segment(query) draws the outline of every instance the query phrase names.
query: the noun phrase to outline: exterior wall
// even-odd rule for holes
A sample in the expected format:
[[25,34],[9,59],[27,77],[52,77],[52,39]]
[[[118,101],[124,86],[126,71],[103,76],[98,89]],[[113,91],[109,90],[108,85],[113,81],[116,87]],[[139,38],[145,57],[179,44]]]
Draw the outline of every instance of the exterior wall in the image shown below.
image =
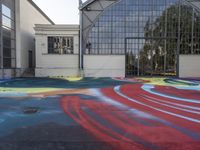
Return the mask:
[[[79,72],[79,57],[78,52],[79,54],[79,30],[78,25],[76,29],[70,29],[65,26],[64,30],[62,25],[53,26],[43,25],[36,25],[36,29],[35,27],[36,33],[36,63],[35,76],[37,77],[58,76],[78,76]],[[74,54],[48,54],[48,36],[73,36],[74,40]]]
[[[28,52],[29,50],[33,51],[33,55],[35,55],[35,49],[34,30],[34,25],[39,23],[44,24],[51,24],[51,22],[41,14],[41,12],[36,9],[28,0],[17,0],[16,7],[16,40],[17,54],[16,52],[17,58],[17,68],[21,68],[22,70],[28,68],[29,63],[28,58]],[[33,64],[35,63],[34,61]]]
[[[45,54],[41,54],[40,57],[37,57],[37,67],[35,71],[35,75],[38,77],[56,76],[78,76],[78,59],[78,55],[67,55],[69,54],[63,55]],[[39,56],[38,52],[37,55],[38,56]]]
[[179,76],[182,77],[200,77],[200,55],[180,55],[179,66]]
[[0,69],[0,79],[4,78],[2,79],[8,79],[14,76],[15,76],[16,72],[14,69]]
[[125,77],[125,55],[84,55],[84,75],[87,77]]

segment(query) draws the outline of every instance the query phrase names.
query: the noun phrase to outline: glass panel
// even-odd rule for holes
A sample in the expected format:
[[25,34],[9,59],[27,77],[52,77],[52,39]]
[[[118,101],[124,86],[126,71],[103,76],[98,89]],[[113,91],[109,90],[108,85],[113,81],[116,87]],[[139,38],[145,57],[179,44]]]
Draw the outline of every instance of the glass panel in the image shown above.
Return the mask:
[[11,58],[4,58],[3,61],[3,67],[6,68],[11,68],[12,64],[11,66]]
[[6,27],[7,28],[11,28],[11,19],[8,18],[4,16],[2,16],[2,25]]
[[3,36],[3,47],[6,47],[11,48],[11,39],[5,36]]
[[11,56],[11,48],[8,48],[4,47],[3,49],[4,57],[6,58],[10,58]]
[[2,14],[10,18],[11,18],[11,9],[6,6],[3,4],[2,5]]

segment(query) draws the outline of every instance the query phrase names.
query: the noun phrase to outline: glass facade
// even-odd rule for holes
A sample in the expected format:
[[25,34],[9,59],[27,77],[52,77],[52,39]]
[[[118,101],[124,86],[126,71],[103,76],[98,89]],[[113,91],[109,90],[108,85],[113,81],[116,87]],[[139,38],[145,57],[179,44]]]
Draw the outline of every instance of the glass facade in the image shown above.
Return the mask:
[[15,68],[16,66],[16,56],[15,31],[15,1],[13,0],[2,0],[0,1],[1,7],[1,28],[0,32],[1,38],[1,48],[0,52],[1,52],[0,58],[1,58],[0,64],[1,68]]
[[96,21],[90,31],[88,37],[85,51],[84,54],[103,55],[114,55],[121,54],[126,55],[126,75],[176,75],[178,56],[179,54],[200,54],[200,15],[199,10],[195,9],[183,0],[121,0],[105,10],[101,16]]

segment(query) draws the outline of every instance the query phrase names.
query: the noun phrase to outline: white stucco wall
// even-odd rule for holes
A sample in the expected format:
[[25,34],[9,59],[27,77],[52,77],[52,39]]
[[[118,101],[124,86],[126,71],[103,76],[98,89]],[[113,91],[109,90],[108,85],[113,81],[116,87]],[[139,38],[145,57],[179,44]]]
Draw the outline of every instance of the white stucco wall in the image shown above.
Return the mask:
[[28,51],[31,50],[33,51],[33,56],[34,54],[35,47],[34,32],[34,26],[39,23],[42,24],[51,24],[32,4],[26,0],[16,0],[16,47],[17,65],[16,63],[17,68],[28,68]]
[[[38,77],[56,76],[78,76],[78,55],[63,55],[45,54],[41,54],[40,57],[37,57],[36,66],[37,66],[35,70],[35,76]],[[37,56],[39,56],[38,53]]]
[[180,55],[179,64],[179,76],[182,77],[200,77],[200,55]]
[[84,55],[84,73],[85,77],[124,77],[125,75],[125,55]]
[[[78,56],[79,48],[79,29],[76,25],[75,29],[71,29],[71,25],[70,27],[61,25],[52,26],[40,25],[36,25],[35,29],[36,33],[36,63],[35,76],[37,77],[58,76],[78,76],[79,72],[79,54]],[[48,54],[48,36],[72,36],[74,40],[74,54]]]

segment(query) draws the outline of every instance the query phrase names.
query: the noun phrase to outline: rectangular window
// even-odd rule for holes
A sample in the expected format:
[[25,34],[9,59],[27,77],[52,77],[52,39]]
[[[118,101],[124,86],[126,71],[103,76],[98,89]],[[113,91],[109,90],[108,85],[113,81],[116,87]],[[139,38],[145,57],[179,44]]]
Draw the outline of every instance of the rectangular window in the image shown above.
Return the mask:
[[48,53],[51,54],[73,54],[74,52],[73,46],[74,40],[73,42],[73,37],[61,37],[55,36],[57,37],[48,37]]
[[11,28],[11,19],[6,17],[7,16],[2,16],[2,25],[7,28]]
[[3,4],[2,7],[2,14],[8,17],[9,18],[11,18],[11,12],[10,8],[9,8]]
[[8,2],[10,1],[6,1],[6,4],[2,4],[1,7],[2,13],[1,11],[2,18],[1,23],[2,21],[2,37],[3,49],[2,51],[3,55],[3,68],[15,68],[15,34],[15,22],[13,17],[14,15],[14,10],[15,9],[11,10],[11,3]]

